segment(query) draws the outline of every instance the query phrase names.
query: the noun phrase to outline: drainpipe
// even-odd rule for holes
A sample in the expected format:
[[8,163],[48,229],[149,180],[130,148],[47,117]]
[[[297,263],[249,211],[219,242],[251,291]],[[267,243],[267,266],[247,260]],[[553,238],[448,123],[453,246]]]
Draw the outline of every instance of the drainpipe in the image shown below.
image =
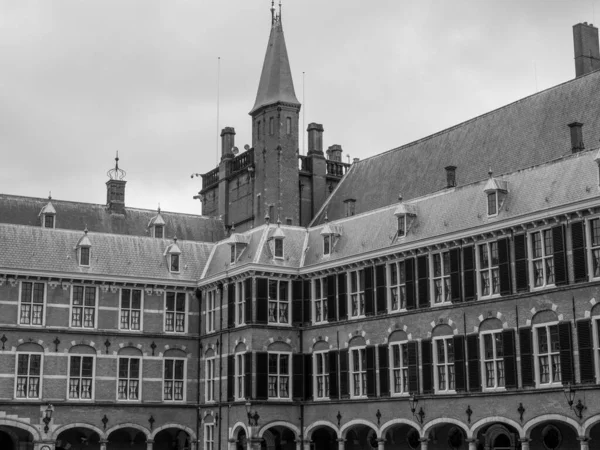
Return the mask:
[[199,304],[198,327],[198,335],[199,333],[197,352],[197,395],[196,416],[197,414],[196,423],[196,436],[197,440],[196,444],[196,448],[199,448],[200,426],[201,415],[200,410],[200,385],[201,359],[203,344],[202,346],[201,329],[201,321],[202,295],[202,291],[197,287],[195,294]]
[[219,359],[219,389],[218,412],[219,416],[218,429],[218,449],[221,449],[221,445],[222,419],[222,354],[223,344],[222,340],[223,336],[223,298],[224,286],[225,285],[221,284],[220,289],[220,314],[219,335],[219,339],[217,342],[217,346],[219,346],[219,340],[221,344],[220,346]]

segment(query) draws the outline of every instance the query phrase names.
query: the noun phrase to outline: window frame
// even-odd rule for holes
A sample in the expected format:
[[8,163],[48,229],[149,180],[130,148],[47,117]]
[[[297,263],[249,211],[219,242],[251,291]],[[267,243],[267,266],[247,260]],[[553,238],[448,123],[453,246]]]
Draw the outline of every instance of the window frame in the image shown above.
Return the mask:
[[[313,378],[312,376],[314,399],[317,401],[330,400],[330,393],[329,389],[330,385],[329,351],[330,350],[321,350],[313,352]],[[319,378],[322,378],[323,386],[323,395],[319,396],[318,394],[319,390]],[[322,373],[318,373],[318,360],[321,360],[323,371]]]
[[[490,299],[500,297],[500,270],[499,251],[498,240],[489,240],[487,241],[477,242],[475,246],[476,270],[477,271],[476,278],[477,291],[478,299]],[[482,274],[487,271],[490,289],[490,293],[485,296],[483,292]],[[485,245],[488,257],[488,267],[484,268],[482,266],[482,258],[480,248]],[[495,243],[496,253],[496,265],[492,265],[492,247]],[[496,270],[497,278],[497,293],[493,292],[494,288],[493,279],[494,270]]]
[[217,289],[212,289],[207,292],[206,298],[205,325],[205,333],[212,333],[216,331],[216,323],[217,301]]
[[211,356],[205,356],[204,361],[204,382],[204,395],[205,395],[204,399],[206,403],[214,403],[216,400],[215,396],[216,376],[216,369],[215,365],[216,359],[216,352]]
[[[138,403],[142,401],[143,381],[143,356],[121,355],[117,356],[117,365],[116,388],[116,401],[119,402]],[[136,380],[131,377],[131,369],[130,360],[135,359],[139,360],[139,372],[137,380],[138,382],[138,399],[130,399],[129,396],[130,386],[130,382]],[[128,364],[127,389],[126,388],[127,395],[127,399],[119,399],[119,386],[121,379],[119,372],[121,363],[120,362],[125,359],[129,360]]]
[[[487,392],[506,391],[506,369],[504,366],[504,344],[503,329],[495,329],[480,332],[479,340],[480,360],[480,369],[482,390]],[[494,369],[494,386],[487,387],[487,368],[485,364],[492,361]],[[493,349],[493,357],[490,359],[486,357],[485,336],[491,336]],[[504,385],[499,385],[499,376],[498,363],[502,363],[502,369],[504,376]],[[502,355],[498,355],[497,346],[497,334],[502,340]]]
[[594,359],[594,369],[596,384],[600,379],[600,315],[591,315],[593,346],[592,344]]
[[[291,281],[286,279],[268,278],[267,298],[268,314],[268,325],[291,326],[290,314],[291,306]],[[280,283],[287,283],[286,294],[286,300],[281,300],[280,298],[281,290]],[[277,293],[277,299],[271,299],[271,283],[276,281],[277,285],[276,291]],[[271,303],[276,303],[276,320],[271,320]],[[286,314],[287,318],[286,321],[281,321],[281,306],[282,304],[286,306]]]
[[234,352],[234,399],[237,401],[246,399],[245,386],[245,375],[246,377],[245,368],[245,357],[247,351],[241,352]]
[[[347,280],[348,304],[347,306],[349,314],[349,319],[358,319],[366,317],[365,314],[365,306],[366,302],[365,295],[365,275],[364,268],[357,269],[348,271]],[[353,304],[354,298],[355,295],[357,300],[357,314],[354,314]],[[356,275],[356,291],[353,291],[352,286],[353,276]]]
[[[456,393],[456,387],[455,358],[453,335],[447,335],[445,336],[440,336],[432,338],[433,367],[434,391],[435,394],[452,394]],[[443,366],[445,370],[445,388],[441,389],[439,386],[440,381],[439,378],[439,367]],[[445,359],[444,362],[440,362],[438,356],[438,342],[444,341],[444,355]],[[452,346],[452,361],[450,361],[448,347],[449,342]],[[451,381],[453,380],[454,387],[450,389]]]
[[[215,431],[215,424],[213,423],[205,423],[204,426],[204,450],[215,450],[215,443],[214,439]],[[207,430],[211,430],[210,432]]]
[[[410,395],[408,380],[408,372],[409,368],[408,363],[408,353],[405,358],[404,351],[408,352],[408,340],[390,342],[388,348],[389,353],[388,357],[389,365],[389,379],[390,395],[393,397],[401,397]],[[395,370],[399,371],[401,389],[398,391],[395,390],[396,383],[395,382]],[[399,357],[399,366],[395,367],[394,354],[394,347],[398,347]]]
[[[450,250],[446,249],[441,251],[430,254],[428,260],[429,265],[430,301],[430,306],[439,306],[452,304],[452,295],[450,257]],[[436,280],[440,280],[441,284],[441,301],[436,301]],[[440,257],[440,275],[436,276],[435,268],[436,264],[436,257]],[[445,258],[447,258],[448,269],[446,274]],[[448,280],[448,285],[444,282]]]
[[[78,256],[79,266],[84,267],[90,267],[91,263],[91,247],[89,246],[80,246],[78,250]],[[84,261],[84,255],[86,255],[86,260],[88,261]]]
[[[320,277],[312,280],[312,291],[312,305],[313,311],[314,324],[319,324],[328,323],[328,309],[327,286],[327,277]],[[321,320],[317,320],[318,315],[317,314],[318,307],[319,303],[321,307]],[[319,288],[321,292],[320,298],[317,298],[317,284],[319,284]]]
[[[54,229],[55,229],[56,219],[55,214],[52,214],[44,213],[42,222],[43,228]],[[52,226],[48,226],[47,220],[50,219],[51,219],[52,223]]]
[[[283,351],[268,351],[268,361],[267,374],[268,384],[267,388],[268,396],[268,400],[292,400],[292,358],[292,353]],[[281,396],[281,377],[287,377],[287,387],[288,395],[287,397]],[[287,356],[288,364],[288,373],[284,375],[281,371],[281,356]],[[273,355],[277,357],[277,371],[274,375],[270,371],[270,360]],[[276,377],[276,382],[277,396],[271,396],[271,377]]]
[[236,281],[235,298],[235,326],[241,326],[245,325],[245,283],[242,281]]
[[[499,191],[495,190],[492,192],[487,192],[486,205],[487,217],[494,217],[498,215],[499,211],[499,199],[498,192]],[[494,201],[494,212],[490,212],[490,208],[491,204],[490,201],[493,197]]]
[[[15,351],[15,367],[14,371],[15,375],[15,379],[13,389],[13,399],[20,401],[38,401],[42,398],[44,374],[44,352],[20,351]],[[17,396],[17,389],[19,382],[19,378],[23,378],[23,375],[19,375],[19,356],[23,356],[26,355],[28,359],[27,364],[27,373],[25,376],[27,380],[25,392],[26,392],[26,396],[22,397]],[[39,369],[39,374],[30,375],[31,361],[31,356],[40,356]],[[37,391],[37,397],[29,397],[29,387],[30,385],[29,380],[34,377],[38,378]]]
[[[406,277],[405,268],[406,260],[398,260],[389,263],[387,266],[388,286],[387,284],[388,294],[388,309],[389,313],[407,311],[406,284]],[[393,309],[394,300],[394,288],[400,293],[398,297],[398,307]],[[397,282],[394,285],[392,276],[394,271],[391,266],[395,267],[396,277]],[[401,307],[403,303],[405,307]],[[402,264],[402,270],[400,269]]]
[[[187,293],[179,291],[170,290],[165,292],[164,299],[164,311],[163,332],[171,334],[184,334],[188,332],[188,322],[187,318],[189,313],[188,310],[189,306],[188,297]],[[175,301],[174,300],[173,319],[173,330],[167,330],[167,319],[169,312],[167,308],[168,297],[170,293],[173,293]],[[177,296],[182,295],[184,299],[184,312],[177,312]],[[183,315],[184,328],[182,331],[178,331],[176,326],[177,320],[177,315]]]
[[[71,293],[69,313],[69,327],[79,329],[97,329],[98,315],[98,287],[93,285],[85,284],[73,284],[71,287]],[[86,293],[88,289],[94,289],[94,324],[90,327],[84,325],[85,321],[84,318],[86,309],[90,309],[89,306],[85,304],[86,298]],[[79,305],[74,305],[75,295],[75,287],[79,287],[83,288],[83,292],[82,303]],[[73,324],[73,312],[75,308],[81,309],[81,326],[77,326]]]
[[[284,259],[284,239],[280,237],[275,237],[273,242],[274,258],[279,259]],[[280,254],[278,254],[278,244],[280,247]]]
[[[187,395],[187,359],[182,357],[163,357],[162,396],[162,401],[170,403],[181,403],[186,402]],[[179,360],[183,362],[183,378],[179,380],[175,377],[176,371],[176,364]],[[175,388],[175,384],[177,381],[182,381],[182,399],[176,399],[175,396],[176,389]],[[168,381],[172,381],[173,385],[171,389],[172,391],[172,399],[167,399],[165,395],[165,386]],[[167,362],[172,362],[173,366],[173,376],[170,380],[166,378],[166,366]]]
[[397,238],[402,238],[406,237],[407,233],[407,215],[405,214],[399,214],[397,217],[397,225],[396,223],[397,229],[396,228],[397,233]]
[[[70,353],[68,358],[67,377],[67,386],[66,401],[76,401],[91,402],[95,400],[95,395],[96,391],[95,387],[96,365],[96,354],[86,354]],[[83,371],[83,358],[91,358],[92,360],[91,392],[90,398],[82,398],[81,394],[82,390],[82,380],[91,377],[84,377],[82,373]],[[70,387],[72,378],[77,378],[79,381],[79,397],[75,398],[70,396],[71,391]],[[71,373],[72,361],[74,357],[81,359],[79,374],[77,377],[73,377]]]
[[[357,399],[367,398],[367,375],[366,346],[357,346],[349,348],[349,382],[350,380],[349,388],[350,398]],[[357,352],[359,357],[358,366],[358,371],[355,370],[355,352]],[[354,394],[357,388],[355,379],[358,374],[359,383],[358,388],[360,394]]]
[[[535,377],[535,384],[536,388],[558,387],[563,387],[562,378],[562,368],[560,358],[560,338],[557,338],[558,350],[551,349],[552,337],[550,327],[556,327],[557,336],[559,332],[558,327],[559,321],[552,321],[539,324],[533,325],[533,354]],[[541,328],[545,328],[548,348],[548,350],[545,354],[548,358],[548,374],[552,381],[546,383],[542,383],[541,378],[542,374],[540,371],[540,357],[542,356],[539,351],[539,331]],[[559,365],[558,373],[561,379],[555,380],[552,365],[552,356],[557,356]]]
[[329,234],[325,234],[327,235],[323,235],[323,255],[326,256],[330,256],[332,253],[333,239],[333,235]]
[[[169,271],[172,273],[181,273],[181,254],[177,253],[172,253],[170,254],[169,255]],[[174,262],[176,262],[176,267],[174,270]]]
[[[144,290],[142,289],[124,287],[120,289],[119,304],[119,330],[121,331],[138,333],[139,332],[143,332],[144,301]],[[133,291],[140,291],[139,325],[139,329],[131,329],[132,320],[131,312],[137,310],[132,307],[133,301]],[[130,290],[129,300],[130,308],[123,308],[123,290]],[[129,328],[122,328],[122,315],[124,311],[129,311],[129,318],[128,322]]]
[[[37,327],[41,327],[45,326],[46,322],[47,296],[47,284],[43,282],[37,281],[22,280],[19,284],[18,320],[18,325],[22,326]],[[34,302],[35,294],[35,285],[43,285],[42,299],[41,306],[42,304],[41,323],[37,324],[32,323],[34,315],[34,305],[39,305],[39,303]],[[31,301],[26,303],[31,307],[28,315],[29,319],[29,323],[22,323],[23,305],[24,307],[23,298],[23,283],[28,283],[32,285],[30,294]]]
[[[597,221],[599,230],[600,230],[600,218],[599,216],[588,218],[585,222],[586,252],[586,256],[588,264],[588,279],[589,281],[600,279],[600,235],[598,241],[598,245],[594,245],[594,232],[593,222]],[[599,255],[598,258],[598,269],[599,275],[595,276],[595,266],[596,264],[594,256],[594,251],[597,251]]]
[[[165,234],[164,232],[165,228],[165,226],[163,225],[158,225],[154,224],[152,228],[153,228],[153,237],[159,239],[160,239],[164,238]],[[160,230],[160,234],[159,236],[157,232]]]
[[[528,268],[528,272],[530,283],[530,287],[532,291],[546,289],[555,287],[556,268],[554,258],[554,245],[552,233],[552,226],[534,230],[527,232]],[[535,261],[542,261],[542,267],[544,284],[537,286],[535,284]],[[534,240],[533,235],[537,234],[540,233],[541,239],[541,246],[542,256],[538,257],[534,257]],[[550,234],[550,240],[552,243],[552,251],[551,255],[546,255],[545,234],[546,232]],[[548,278],[546,261],[550,259],[552,260],[552,274],[554,281],[550,283],[548,282]]]

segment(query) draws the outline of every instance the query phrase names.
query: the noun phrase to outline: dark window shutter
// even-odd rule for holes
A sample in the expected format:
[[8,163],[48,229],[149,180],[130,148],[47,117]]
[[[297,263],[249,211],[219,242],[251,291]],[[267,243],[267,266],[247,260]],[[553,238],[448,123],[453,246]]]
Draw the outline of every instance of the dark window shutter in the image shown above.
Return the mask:
[[253,278],[247,278],[244,282],[244,299],[245,303],[244,308],[245,309],[244,314],[245,315],[244,319],[244,323],[249,324],[253,322],[252,294],[253,282]]
[[460,255],[460,248],[454,248],[450,250],[450,269],[451,291],[451,300],[454,304],[462,301],[461,286],[461,278]]
[[302,325],[303,321],[303,304],[304,300],[303,295],[303,280],[292,280],[292,325]]
[[228,294],[228,300],[227,304],[228,308],[228,318],[227,323],[229,328],[233,328],[235,325],[235,291],[236,287],[235,283],[229,283],[227,288]]
[[425,308],[430,306],[429,291],[428,263],[428,255],[425,255],[417,257],[417,265],[418,287],[418,308]]
[[476,284],[475,261],[475,246],[463,247],[463,265],[464,287],[464,300],[468,302],[476,299]]
[[312,399],[313,381],[312,362],[313,358],[313,354],[304,354],[304,399],[308,400]]
[[334,399],[339,398],[338,379],[338,350],[331,350],[328,352],[329,372],[329,394],[330,399]]
[[534,387],[535,385],[533,364],[532,345],[532,335],[530,326],[528,327],[519,329],[520,350],[521,366],[522,387]]
[[379,372],[379,376],[380,396],[385,397],[390,396],[389,379],[389,365],[388,361],[389,357],[389,346],[386,344],[378,346]]
[[256,278],[256,322],[262,324],[268,324],[268,278]]
[[529,291],[528,274],[527,247],[526,242],[526,234],[521,234],[514,237],[515,261],[515,267],[516,289],[517,292]]
[[327,310],[328,318],[328,322],[334,322],[337,320],[336,307],[336,275],[330,275],[326,277],[327,283],[327,304],[328,312]]
[[256,399],[261,400],[268,400],[268,352],[255,352],[256,360],[256,374],[255,378],[256,382]]
[[421,341],[422,363],[422,367],[423,387],[422,392],[425,394],[434,392],[433,379],[433,371],[432,348],[432,339],[424,339]]
[[235,397],[235,355],[229,355],[227,358],[227,401],[230,402],[234,401]]
[[479,346],[479,334],[471,334],[466,336],[467,344],[468,372],[469,386],[469,392],[477,392],[481,391],[480,363]]
[[387,297],[386,269],[386,264],[381,264],[383,265],[376,266],[375,270],[376,280],[376,287],[377,309],[376,314],[383,314],[387,313],[387,306],[388,302]]
[[508,389],[513,388],[517,388],[516,356],[515,345],[515,331],[512,329],[508,329],[502,331],[504,368],[505,374],[505,387]]
[[595,375],[593,346],[591,321],[588,319],[577,321],[577,332],[579,349],[579,362],[581,379],[581,383],[595,383],[596,379]]
[[368,266],[363,269],[364,270],[365,290],[364,292],[365,296],[365,315],[369,316],[373,315],[375,310],[374,299],[374,281],[373,279],[374,275],[373,266]]
[[312,296],[311,281],[309,280],[303,280],[303,314],[304,312],[303,320],[305,323],[312,324],[312,313],[311,300]]
[[292,380],[293,388],[292,386],[294,400],[304,400],[304,356],[306,355],[300,353],[296,353],[292,355],[292,367],[293,375]]
[[455,379],[455,390],[458,392],[466,390],[466,376],[465,369],[466,371],[465,348],[465,337],[462,335],[456,335],[453,337],[454,351],[454,357]]
[[377,394],[376,389],[376,369],[375,350],[375,346],[367,346],[365,350],[366,354],[366,389],[368,397],[376,397]]
[[252,352],[248,352],[244,354],[244,394],[247,399],[253,398],[252,394],[253,367],[252,369]]
[[499,269],[500,287],[500,295],[510,295],[512,291],[511,288],[511,281],[510,258],[510,243],[509,238],[505,238],[497,240],[498,250]]
[[584,221],[572,223],[571,228],[572,243],[573,251],[572,250],[573,258],[574,282],[580,282],[587,281],[587,267],[585,231]]
[[559,336],[560,353],[561,373],[562,383],[567,384],[575,382],[573,362],[573,348],[572,341],[571,322],[562,322],[558,324]]
[[568,284],[568,275],[565,242],[565,228],[563,225],[559,225],[552,228],[554,264],[555,268],[555,284],[558,286]]
[[411,310],[416,308],[416,285],[415,262],[415,258],[409,258],[404,261],[405,273],[405,281],[407,310]]
[[345,398],[349,397],[349,353],[348,349],[343,349],[339,351],[340,363],[339,362],[340,383],[339,389],[341,398]]
[[416,341],[411,341],[407,343],[408,357],[408,388],[410,393],[419,394],[419,379],[418,356],[418,346]]
[[346,283],[347,275],[344,271],[343,273],[338,274],[337,279],[338,283],[338,320],[347,320],[347,285]]

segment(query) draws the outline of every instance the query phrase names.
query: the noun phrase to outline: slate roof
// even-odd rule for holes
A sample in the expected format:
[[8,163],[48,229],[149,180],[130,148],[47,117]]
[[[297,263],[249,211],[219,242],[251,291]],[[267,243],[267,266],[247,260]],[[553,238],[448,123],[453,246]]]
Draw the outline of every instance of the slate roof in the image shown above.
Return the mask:
[[405,200],[418,197],[438,191],[446,186],[445,166],[456,166],[456,179],[460,186],[486,179],[490,166],[495,175],[513,172],[522,168],[541,164],[571,153],[570,131],[568,124],[576,121],[583,123],[583,140],[587,149],[596,146],[600,138],[600,70],[588,74],[523,99],[422,139],[355,163],[339,184],[310,225],[323,223],[326,210],[329,220],[341,219],[345,214],[343,201],[349,198],[356,198],[356,214],[396,203],[400,192]]
[[[55,228],[83,231],[86,227],[91,232],[141,236],[151,236],[148,226],[152,218],[156,217],[157,211],[126,207],[123,215],[111,213],[105,205],[64,201],[52,199],[52,205],[56,211]],[[226,236],[223,223],[220,219],[195,215],[162,211],[160,213],[165,223],[165,236],[170,237],[176,236],[180,239],[193,241],[214,242],[222,239]],[[0,194],[0,222],[4,223],[35,226],[40,226],[41,222],[39,215],[42,208],[48,204],[48,198],[37,198]]]

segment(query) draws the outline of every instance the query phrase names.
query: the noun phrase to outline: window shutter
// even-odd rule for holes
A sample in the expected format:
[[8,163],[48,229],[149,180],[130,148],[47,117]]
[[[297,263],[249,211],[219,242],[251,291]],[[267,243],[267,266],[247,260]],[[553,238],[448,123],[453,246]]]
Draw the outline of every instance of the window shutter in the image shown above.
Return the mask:
[[554,264],[555,268],[555,284],[558,286],[568,284],[568,275],[565,244],[565,234],[564,232],[565,228],[563,225],[559,225],[552,228]]
[[244,308],[245,309],[244,314],[245,316],[243,321],[247,324],[251,324],[253,321],[252,294],[253,282],[253,278],[247,278],[244,282],[244,299],[245,303]]
[[520,348],[521,366],[522,387],[535,387],[533,363],[532,346],[532,335],[530,326],[529,327],[519,329]]
[[458,392],[466,390],[466,376],[465,369],[466,371],[465,348],[465,339],[463,335],[456,335],[453,337],[454,351],[454,357],[455,379],[455,390]]
[[337,275],[338,283],[338,320],[347,320],[347,286],[346,282],[347,276],[346,272],[344,272]]
[[248,352],[244,354],[244,394],[246,399],[250,399],[253,398],[252,387],[253,374],[252,361],[252,353]]
[[416,308],[416,289],[415,258],[409,258],[404,260],[405,274],[405,279],[406,297],[407,309],[411,310]]
[[425,308],[430,306],[429,291],[428,263],[428,255],[425,255],[417,257],[418,295],[418,308]]
[[433,372],[432,349],[432,339],[424,339],[421,341],[422,363],[422,367],[423,387],[422,392],[425,394],[434,392],[433,381]]
[[229,328],[235,327],[235,287],[235,283],[229,283],[227,288],[228,294],[228,319],[227,323]]
[[460,255],[460,248],[457,247],[450,250],[450,269],[451,291],[451,299],[452,303],[457,303],[462,302],[461,287],[461,278]]
[[364,270],[365,290],[365,315],[370,316],[374,314],[375,307],[374,302],[374,292],[373,285],[374,287],[373,279],[374,275],[373,266],[368,266],[363,269]]
[[313,395],[312,393],[313,381],[312,363],[313,355],[311,354],[304,354],[304,400],[311,400]]
[[305,323],[312,324],[312,316],[311,299],[312,295],[311,282],[310,280],[303,280],[303,320]]
[[256,293],[256,305],[257,313],[256,322],[262,324],[268,324],[268,278],[257,278],[256,281],[257,292]]
[[505,387],[508,389],[513,388],[517,388],[516,357],[515,346],[515,331],[512,329],[502,330],[504,368],[505,374]]
[[375,346],[367,346],[365,350],[366,354],[366,389],[368,397],[376,397],[377,394],[376,389],[376,369],[375,350]]
[[338,379],[338,350],[331,350],[328,352],[329,372],[329,383],[330,399],[334,399],[339,398]]
[[514,236],[515,260],[516,290],[518,292],[524,292],[529,290],[528,277],[528,267],[527,254],[526,235],[524,234]]
[[562,383],[565,384],[574,383],[575,381],[573,363],[573,356],[572,358],[573,351],[571,325],[571,322],[562,322],[558,324],[559,337],[560,353],[561,373]]
[[380,397],[386,397],[390,395],[389,380],[389,365],[388,361],[389,357],[389,347],[386,343],[378,347],[379,371],[379,377]]
[[418,347],[416,341],[411,341],[407,343],[408,357],[408,388],[410,393],[419,394],[419,379],[418,356]]
[[479,334],[471,334],[466,336],[467,342],[468,373],[469,385],[469,392],[477,392],[481,391],[480,363],[479,346]]
[[387,295],[386,270],[386,266],[387,265],[383,264],[375,267],[375,272],[376,278],[376,282],[377,314],[387,314],[387,306],[388,302]]
[[343,349],[339,351],[340,361],[339,367],[340,379],[340,394],[341,398],[345,398],[349,397],[349,353],[348,349]]
[[303,400],[304,398],[304,354],[298,353],[292,354],[292,367],[293,373],[292,382],[293,400]]
[[227,358],[227,401],[230,402],[234,401],[235,397],[235,389],[234,391],[235,383],[235,355],[229,355]]
[[499,270],[500,286],[500,295],[511,295],[511,281],[510,258],[510,244],[509,238],[504,238],[497,241],[498,249]]
[[594,356],[592,338],[592,331],[591,322],[588,318],[577,322],[577,327],[576,325],[579,349],[579,362],[581,383],[596,383],[594,361]]
[[256,381],[256,399],[261,400],[268,400],[268,386],[269,382],[268,377],[268,352],[255,352],[256,360],[256,376],[254,377]]
[[303,325],[303,304],[304,300],[303,295],[303,280],[298,279],[296,280],[292,280],[292,325]]
[[582,282],[587,281],[587,267],[585,231],[584,222],[579,222],[571,223],[571,232],[573,252],[572,250],[573,258],[574,282]]
[[337,320],[336,307],[336,275],[330,275],[326,277],[327,283],[327,292],[328,322],[334,322]]

